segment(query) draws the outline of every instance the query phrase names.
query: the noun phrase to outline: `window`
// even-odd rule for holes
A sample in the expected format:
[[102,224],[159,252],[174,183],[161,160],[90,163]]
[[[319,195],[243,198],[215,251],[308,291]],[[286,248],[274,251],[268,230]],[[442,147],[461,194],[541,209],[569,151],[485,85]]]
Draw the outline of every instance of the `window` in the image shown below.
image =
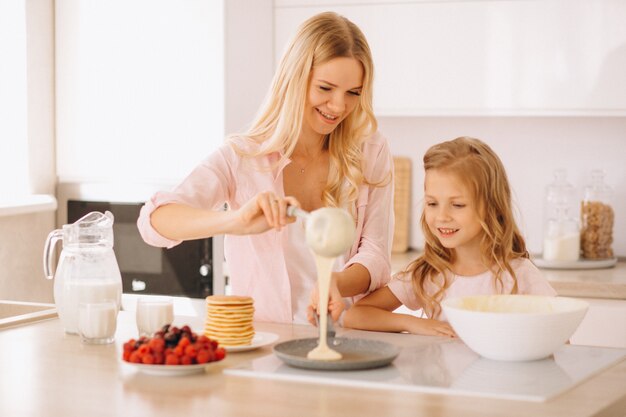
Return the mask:
[[14,0],[10,1],[0,1],[0,199],[10,199],[16,196],[29,193],[28,162],[27,118],[27,88],[26,79],[27,75],[26,64],[26,12],[24,1]]
[[97,182],[122,184],[125,189],[142,182],[177,183],[204,157],[224,141],[224,114],[223,3],[219,1],[113,0],[56,1],[56,167],[59,182]]

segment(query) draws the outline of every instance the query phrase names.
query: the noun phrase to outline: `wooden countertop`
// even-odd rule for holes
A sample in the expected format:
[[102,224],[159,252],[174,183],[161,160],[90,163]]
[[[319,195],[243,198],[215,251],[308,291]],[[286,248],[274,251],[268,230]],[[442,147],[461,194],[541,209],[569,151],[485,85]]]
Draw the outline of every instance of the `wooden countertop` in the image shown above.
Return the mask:
[[[490,399],[439,394],[411,393],[380,389],[364,389],[316,384],[298,383],[224,375],[222,369],[271,353],[271,346],[244,353],[232,353],[223,361],[203,374],[174,377],[151,376],[136,372],[118,360],[121,343],[136,335],[134,319],[127,311],[119,314],[116,344],[100,346],[82,345],[78,337],[64,334],[58,319],[51,319],[0,331],[0,371],[2,375],[0,386],[0,416],[80,416],[202,416],[270,416],[274,417],[339,416],[455,416],[462,415],[466,417],[505,416],[622,416],[626,406],[626,361],[621,362],[564,393],[544,403]],[[257,330],[278,333],[281,341],[314,336],[316,331],[310,326],[256,323]],[[393,335],[409,345],[417,337],[423,344],[425,336]]]
[[[541,269],[542,272],[547,279],[560,296],[565,296],[587,298],[600,298],[609,299],[626,300],[626,262],[620,260],[615,267],[605,269],[571,270]],[[403,253],[392,254],[392,272],[397,272],[402,270],[414,259],[420,254],[416,251],[410,251]]]

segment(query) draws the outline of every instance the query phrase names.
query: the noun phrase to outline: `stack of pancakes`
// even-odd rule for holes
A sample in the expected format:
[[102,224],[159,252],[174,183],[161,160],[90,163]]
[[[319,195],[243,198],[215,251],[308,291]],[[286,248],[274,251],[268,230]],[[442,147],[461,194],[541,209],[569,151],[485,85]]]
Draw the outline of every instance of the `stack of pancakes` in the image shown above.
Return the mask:
[[206,297],[207,305],[207,316],[204,334],[208,337],[218,341],[221,346],[241,346],[250,345],[254,336],[253,317],[254,310],[252,297],[243,296],[228,296],[215,295]]

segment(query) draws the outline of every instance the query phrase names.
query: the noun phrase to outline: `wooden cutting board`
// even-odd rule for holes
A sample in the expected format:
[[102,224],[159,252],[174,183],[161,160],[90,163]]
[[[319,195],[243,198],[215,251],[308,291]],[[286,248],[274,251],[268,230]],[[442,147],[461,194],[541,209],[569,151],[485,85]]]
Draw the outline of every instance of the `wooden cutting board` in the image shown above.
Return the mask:
[[402,157],[394,156],[394,205],[395,223],[392,249],[392,253],[400,253],[405,252],[409,249],[410,231],[411,192],[411,159],[407,157]]

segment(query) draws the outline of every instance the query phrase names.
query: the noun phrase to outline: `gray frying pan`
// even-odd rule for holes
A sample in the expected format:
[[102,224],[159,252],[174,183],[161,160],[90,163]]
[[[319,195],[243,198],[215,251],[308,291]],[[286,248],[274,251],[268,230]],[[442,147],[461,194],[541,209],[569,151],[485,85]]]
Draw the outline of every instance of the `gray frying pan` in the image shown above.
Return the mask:
[[398,356],[400,349],[389,343],[375,340],[352,338],[337,337],[328,339],[328,346],[342,354],[342,359],[333,361],[312,360],[307,358],[307,353],[318,345],[319,339],[313,338],[297,339],[277,344],[273,347],[274,354],[286,364],[294,367],[317,370],[356,370],[376,368],[388,365]]

